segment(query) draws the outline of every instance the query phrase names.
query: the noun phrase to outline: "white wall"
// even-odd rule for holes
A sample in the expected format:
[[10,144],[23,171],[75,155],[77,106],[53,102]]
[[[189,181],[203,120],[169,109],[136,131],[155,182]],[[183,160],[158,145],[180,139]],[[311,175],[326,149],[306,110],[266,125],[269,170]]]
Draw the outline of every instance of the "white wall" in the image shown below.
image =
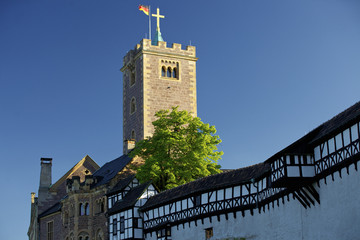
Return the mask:
[[[197,226],[191,221],[191,227],[186,223],[184,228],[181,224],[178,231],[176,226],[172,227],[172,240],[184,240],[205,239],[205,228],[213,227],[214,235],[212,239],[225,239],[242,238],[254,240],[255,239],[297,240],[308,239],[333,239],[335,240],[360,239],[360,173],[354,170],[354,165],[350,165],[349,174],[348,176],[345,169],[342,170],[342,180],[336,172],[334,176],[335,181],[332,181],[331,175],[327,177],[327,186],[322,179],[320,182],[320,188],[314,185],[320,195],[320,200],[321,204],[316,203],[316,205],[306,209],[296,200],[293,199],[291,193],[289,203],[285,197],[285,205],[280,200],[280,205],[265,211],[260,214],[255,209],[253,217],[250,214],[247,210],[244,218],[239,211],[235,220],[232,213],[228,214],[228,220],[225,219],[225,215],[221,215],[220,222],[218,221],[216,216],[212,217],[212,223],[209,222],[209,218],[204,219],[204,225],[198,219]],[[154,232],[151,238],[148,234],[146,239],[156,239],[156,235]]]

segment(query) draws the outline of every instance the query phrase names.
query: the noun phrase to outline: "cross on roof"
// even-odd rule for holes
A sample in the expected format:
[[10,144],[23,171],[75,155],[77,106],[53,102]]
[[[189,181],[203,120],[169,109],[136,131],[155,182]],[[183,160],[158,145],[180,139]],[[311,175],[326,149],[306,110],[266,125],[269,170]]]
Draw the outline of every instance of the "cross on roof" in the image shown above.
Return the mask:
[[160,31],[160,18],[165,18],[165,16],[161,15],[160,16],[160,11],[158,7],[157,10],[157,14],[152,14],[152,16],[157,18],[157,31],[161,32]]

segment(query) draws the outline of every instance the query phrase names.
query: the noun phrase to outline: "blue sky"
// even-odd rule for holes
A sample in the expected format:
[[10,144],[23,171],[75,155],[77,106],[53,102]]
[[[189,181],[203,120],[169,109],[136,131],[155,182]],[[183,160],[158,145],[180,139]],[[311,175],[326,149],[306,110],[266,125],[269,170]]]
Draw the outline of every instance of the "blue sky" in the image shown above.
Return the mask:
[[38,189],[41,157],[53,157],[53,183],[88,153],[100,166],[122,154],[122,75],[119,70],[122,66],[122,57],[146,36],[148,29],[148,17],[137,9],[139,4],[150,4],[153,9],[160,7],[161,14],[166,17],[161,23],[162,37],[169,43],[191,44],[197,47],[197,78],[198,116],[205,122],[215,125],[222,140],[220,147],[224,152],[223,158],[219,163],[225,168],[238,168],[262,162],[311,130],[360,100],[360,1],[316,0],[271,0],[195,1],[79,0],[1,0],[0,6],[0,147],[2,172],[1,189],[0,239],[26,239],[30,215],[30,193]]

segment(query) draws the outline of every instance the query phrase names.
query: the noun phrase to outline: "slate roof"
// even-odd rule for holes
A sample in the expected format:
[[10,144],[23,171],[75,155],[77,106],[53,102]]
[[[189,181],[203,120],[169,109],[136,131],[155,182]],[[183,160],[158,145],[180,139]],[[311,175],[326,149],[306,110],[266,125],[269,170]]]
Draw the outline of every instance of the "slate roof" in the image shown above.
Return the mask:
[[110,195],[117,193],[121,191],[127,186],[129,185],[131,181],[135,178],[135,174],[129,176],[124,179],[121,180],[106,194],[107,196]]
[[39,219],[46,216],[54,213],[62,211],[61,210],[61,204],[62,203],[58,202],[51,207],[42,213],[38,216]]
[[107,183],[116,176],[118,172],[122,170],[132,159],[127,155],[123,155],[109,162],[104,165],[93,174],[93,176],[98,178],[100,180],[92,187],[96,187]]
[[323,124],[318,127],[317,130],[318,132],[312,141],[313,142],[326,138],[330,135],[334,134],[334,132],[339,132],[352,125],[356,122],[360,120],[360,101],[355,104],[342,112]]
[[158,206],[164,204],[185,198],[189,197],[189,196],[218,189],[229,187],[244,183],[251,182],[252,179],[258,179],[270,171],[270,165],[266,163],[261,163],[247,167],[238,169],[217,174],[205,177],[194,181],[160,193],[156,195],[151,197],[141,209],[144,210]]
[[360,101],[355,104],[319,126],[292,144],[270,157],[266,162],[271,162],[280,155],[287,154],[294,154],[313,153],[313,148],[318,144],[331,136],[336,134],[342,131],[351,126],[358,121],[360,121]]
[[148,182],[143,184],[142,184],[131,189],[125,196],[122,200],[116,202],[112,208],[108,210],[107,214],[109,215],[117,213],[128,209],[133,207],[137,201],[148,187],[151,183],[152,182]]

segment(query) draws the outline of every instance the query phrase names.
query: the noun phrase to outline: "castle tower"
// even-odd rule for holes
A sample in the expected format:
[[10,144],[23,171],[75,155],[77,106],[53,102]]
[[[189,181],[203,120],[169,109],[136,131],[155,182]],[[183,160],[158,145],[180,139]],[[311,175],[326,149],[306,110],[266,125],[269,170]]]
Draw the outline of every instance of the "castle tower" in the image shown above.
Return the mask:
[[197,116],[196,91],[196,62],[197,60],[194,46],[188,46],[183,50],[181,44],[174,43],[171,47],[167,47],[167,43],[163,41],[158,41],[156,45],[152,45],[151,39],[143,39],[135,48],[127,53],[123,60],[123,66],[121,70],[123,73],[123,129],[124,153],[128,153],[127,140],[133,140],[138,141],[152,135],[154,130],[152,124],[155,119],[154,114],[161,109],[170,109],[174,106],[179,106],[179,110],[186,110]]

